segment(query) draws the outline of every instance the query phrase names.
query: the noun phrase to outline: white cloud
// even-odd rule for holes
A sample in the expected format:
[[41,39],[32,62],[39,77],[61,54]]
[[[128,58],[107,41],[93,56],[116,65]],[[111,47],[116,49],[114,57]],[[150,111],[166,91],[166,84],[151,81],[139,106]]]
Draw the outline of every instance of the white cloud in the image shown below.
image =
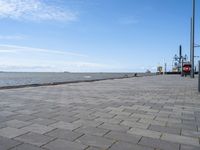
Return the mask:
[[43,49],[39,48],[28,47],[15,45],[8,45],[0,44],[0,54],[1,52],[5,53],[7,52],[9,53],[14,52],[12,53],[21,52],[30,52],[45,53],[55,54],[62,55],[68,55],[73,56],[84,57],[88,57],[87,55],[78,53],[64,51],[58,50]]
[[77,13],[73,12],[69,10],[65,10],[59,7],[53,6],[48,4],[41,0],[0,0],[0,18],[8,18],[18,20],[24,19],[27,20],[34,20],[38,21],[43,20],[49,20],[68,21],[75,21],[77,18]]
[[73,61],[75,62],[66,62],[63,64],[46,64],[42,65],[34,64],[29,64],[27,63],[26,65],[19,63],[10,62],[5,64],[6,63],[0,62],[0,70],[3,71],[23,71],[34,72],[32,71],[41,72],[58,72],[69,71],[73,72],[86,71],[98,71],[103,69],[103,70],[107,68],[108,66],[96,63],[88,62],[77,62]]
[[17,51],[12,50],[8,50],[2,49],[1,48],[0,53],[15,53]]
[[85,67],[89,67],[94,68],[98,67],[96,68],[100,68],[109,67],[106,65],[97,63],[89,62],[81,62],[75,61],[77,62],[65,62],[63,65],[66,67],[70,67],[71,66],[80,68]]
[[90,59],[90,57],[84,54],[69,52],[62,50],[41,49],[39,48],[28,47],[13,45],[4,45],[0,44],[0,71],[37,71],[54,71],[58,72],[62,71],[81,72],[87,71],[91,72],[96,72],[105,70],[109,70],[112,66],[100,62],[96,62],[95,63],[94,58]]

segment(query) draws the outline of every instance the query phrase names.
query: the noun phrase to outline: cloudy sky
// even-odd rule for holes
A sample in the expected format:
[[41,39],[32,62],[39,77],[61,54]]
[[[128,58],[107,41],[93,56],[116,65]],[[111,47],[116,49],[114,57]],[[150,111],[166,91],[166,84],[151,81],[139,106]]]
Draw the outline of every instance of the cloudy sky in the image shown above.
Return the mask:
[[[189,55],[189,45],[191,6],[191,0],[98,0],[0,0],[0,70],[7,71],[90,71],[94,72],[103,71],[115,72],[126,71],[144,71],[147,69],[155,70],[156,66],[161,65],[166,61],[169,70],[172,65],[172,58],[178,51],[178,46],[182,43],[184,52]],[[196,43],[200,43],[200,14],[198,8],[200,8],[200,2],[197,1]],[[200,55],[200,49],[196,49],[196,55]]]

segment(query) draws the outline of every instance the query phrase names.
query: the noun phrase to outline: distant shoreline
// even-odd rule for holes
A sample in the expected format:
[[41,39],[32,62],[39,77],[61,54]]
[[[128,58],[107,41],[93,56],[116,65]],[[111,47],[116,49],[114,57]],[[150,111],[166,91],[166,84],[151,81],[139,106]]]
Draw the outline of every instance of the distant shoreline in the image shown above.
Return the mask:
[[[0,87],[0,90],[7,89],[13,89],[20,88],[33,87],[48,86],[60,85],[65,84],[79,83],[86,82],[94,82],[108,80],[120,79],[129,78],[134,78],[132,77],[122,77],[120,78],[112,78],[102,79],[86,80],[69,81],[65,82],[56,82],[50,83],[34,84],[21,85],[13,86],[6,86]],[[142,76],[138,76],[136,77],[140,77]]]
[[[14,81],[13,82],[17,82],[12,85],[12,82],[9,78],[4,82],[11,82],[9,85],[4,85],[0,86],[0,90],[9,89],[23,88],[30,87],[49,86],[59,85],[66,84],[76,83],[87,82],[94,82],[106,80],[120,79],[136,77],[140,77],[144,76],[155,75],[155,73],[131,73],[70,73],[69,76],[66,72],[67,76],[60,73],[57,74],[57,76],[52,75],[55,73],[41,73],[42,74],[42,78],[41,76],[34,76],[33,77],[32,73],[27,73],[27,75],[32,75],[28,78],[20,75],[24,75],[24,73],[18,73],[15,77],[15,74],[11,73],[5,73],[11,76],[10,78]],[[56,81],[60,78],[64,76],[64,77],[68,77],[67,79],[63,79],[60,81]],[[25,81],[28,80],[36,80],[35,82],[33,81],[32,83],[28,82]],[[52,77],[56,78],[56,80],[54,79],[53,81]],[[43,80],[47,78],[51,78],[47,80]],[[40,79],[38,82],[37,78],[41,78]],[[36,73],[36,75],[40,74],[40,73]],[[1,77],[2,73],[1,75],[0,73],[0,79]],[[3,77],[2,80],[1,82],[3,82]],[[77,75],[78,77],[78,78],[76,77]],[[12,79],[15,78],[17,79]]]

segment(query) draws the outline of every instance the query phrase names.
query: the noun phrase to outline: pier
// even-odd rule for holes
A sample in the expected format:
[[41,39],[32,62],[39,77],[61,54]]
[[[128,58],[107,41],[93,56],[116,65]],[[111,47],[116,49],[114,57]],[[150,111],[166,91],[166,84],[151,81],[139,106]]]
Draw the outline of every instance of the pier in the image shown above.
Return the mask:
[[178,75],[161,75],[157,76],[140,77],[92,82],[67,84],[51,86],[30,87],[14,89],[6,89],[0,90],[0,149],[3,150],[95,150],[184,150],[200,150],[200,145],[199,141],[200,133],[200,95],[198,92],[197,78],[193,79],[189,78],[182,78]]

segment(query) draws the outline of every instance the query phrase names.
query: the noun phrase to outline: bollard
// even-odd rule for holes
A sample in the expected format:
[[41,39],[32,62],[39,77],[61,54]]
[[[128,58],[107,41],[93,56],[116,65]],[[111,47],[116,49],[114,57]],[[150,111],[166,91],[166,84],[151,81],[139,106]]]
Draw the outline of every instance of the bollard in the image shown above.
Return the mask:
[[198,74],[198,90],[200,93],[200,60],[199,62],[199,66],[198,64],[199,69]]

